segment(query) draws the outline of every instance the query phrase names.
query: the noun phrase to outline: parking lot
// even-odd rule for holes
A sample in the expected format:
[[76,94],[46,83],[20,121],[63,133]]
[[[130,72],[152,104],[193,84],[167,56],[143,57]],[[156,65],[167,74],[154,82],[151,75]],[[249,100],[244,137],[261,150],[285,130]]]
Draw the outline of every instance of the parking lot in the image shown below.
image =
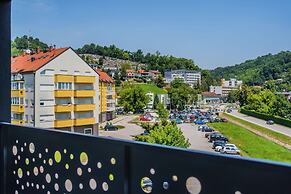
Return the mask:
[[189,148],[190,149],[196,150],[209,151],[214,152],[212,148],[211,149],[212,144],[209,143],[207,138],[204,137],[205,133],[200,131],[198,131],[198,125],[196,125],[189,123],[185,123],[177,125],[181,128],[181,129],[185,137],[188,138],[191,145]]

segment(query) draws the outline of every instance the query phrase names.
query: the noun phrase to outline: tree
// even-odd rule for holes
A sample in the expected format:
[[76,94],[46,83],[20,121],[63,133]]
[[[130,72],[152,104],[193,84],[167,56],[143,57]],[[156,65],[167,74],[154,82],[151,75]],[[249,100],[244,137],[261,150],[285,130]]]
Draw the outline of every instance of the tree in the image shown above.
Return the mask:
[[156,110],[157,108],[157,112],[158,114],[160,119],[168,119],[169,117],[169,113],[167,109],[165,108],[164,104],[160,103],[158,103],[157,106]]
[[163,88],[165,86],[164,79],[160,74],[154,81],[156,86],[160,88]]
[[114,73],[114,78],[113,76],[115,83],[116,86],[120,86],[121,85],[121,81],[120,77],[119,72],[115,72],[117,73]]
[[176,79],[171,83],[171,87],[168,91],[171,101],[171,108],[181,110],[185,109],[186,105],[192,105],[196,102],[198,97],[197,95],[199,91],[199,90],[194,89],[190,86],[182,81],[183,80]]
[[157,94],[154,95],[153,108],[156,109],[157,109],[157,106],[160,102],[159,98]]
[[136,136],[135,139],[137,141],[159,144],[163,145],[179,147],[184,148],[188,148],[190,145],[189,140],[185,138],[180,128],[178,128],[176,124],[169,122],[165,121],[158,124],[155,124],[151,126],[148,126],[147,129],[149,131],[149,135]]
[[120,92],[120,105],[123,106],[124,110],[127,112],[131,111],[135,113],[138,113],[143,111],[149,101],[149,97],[146,94],[139,86],[131,84],[125,84]]
[[237,95],[238,91],[237,90],[234,90],[230,91],[228,95],[227,100],[229,103],[233,103],[237,101]]

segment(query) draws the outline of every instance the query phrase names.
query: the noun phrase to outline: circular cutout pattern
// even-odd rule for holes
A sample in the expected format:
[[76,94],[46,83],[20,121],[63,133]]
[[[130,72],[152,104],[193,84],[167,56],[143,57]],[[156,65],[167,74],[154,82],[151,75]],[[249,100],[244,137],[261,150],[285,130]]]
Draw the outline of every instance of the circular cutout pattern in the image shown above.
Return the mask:
[[55,174],[55,178],[58,179],[59,177],[59,176],[56,172]]
[[56,183],[55,182],[54,188],[57,192],[59,189],[59,185]]
[[56,151],[54,155],[54,160],[55,158],[56,163],[60,163],[61,161],[62,156],[61,155],[60,151]]
[[45,178],[47,183],[50,183],[51,182],[51,178],[50,174],[46,174],[46,177]]
[[178,177],[175,175],[173,175],[172,178],[173,181],[176,182],[178,181]]
[[105,182],[102,183],[102,188],[105,192],[108,191],[109,187],[107,183]]
[[110,181],[114,181],[114,175],[113,174],[109,174],[109,179]]
[[14,156],[16,156],[18,151],[16,146],[13,146],[12,148],[12,152]]
[[90,179],[89,184],[89,185],[92,190],[95,190],[97,188],[97,184],[95,180],[96,179]]
[[65,164],[65,167],[68,171],[69,167],[69,164]]
[[25,160],[26,165],[29,165],[29,159],[27,157]]
[[195,177],[189,177],[186,181],[186,187],[189,193],[192,194],[199,194],[201,191],[201,184],[199,180]]
[[53,160],[50,158],[48,162],[51,167],[53,164]]
[[44,167],[42,166],[41,165],[39,169],[40,173],[44,173]]
[[116,163],[116,159],[115,158],[111,158],[111,160],[110,160],[112,165],[115,165]]
[[166,191],[169,187],[169,183],[167,182],[163,182],[163,187]]
[[82,191],[83,187],[83,184],[81,183],[80,182],[79,187]]
[[65,182],[65,187],[68,192],[71,192],[73,188],[73,186],[71,180],[67,179]]
[[73,160],[74,159],[74,155],[72,154],[70,154],[70,159]]
[[243,194],[239,191],[236,191],[235,194]]
[[80,161],[82,165],[87,165],[88,161],[88,155],[84,152],[83,151],[80,155]]
[[18,169],[17,173],[19,178],[22,178],[23,176],[23,172],[21,168],[18,168]]
[[141,179],[141,189],[146,193],[151,193],[153,188],[153,184],[151,179],[147,177],[145,177]]
[[29,144],[29,149],[30,153],[34,153],[35,151],[35,145],[32,143]]
[[102,168],[102,163],[100,162],[97,163],[97,168],[100,168],[98,169]]
[[79,166],[77,169],[77,174],[80,176],[82,176],[82,170]]
[[39,172],[37,167],[34,167],[33,171],[35,176],[39,176],[38,175]]
[[153,176],[155,173],[155,169],[151,168],[150,171],[150,172]]

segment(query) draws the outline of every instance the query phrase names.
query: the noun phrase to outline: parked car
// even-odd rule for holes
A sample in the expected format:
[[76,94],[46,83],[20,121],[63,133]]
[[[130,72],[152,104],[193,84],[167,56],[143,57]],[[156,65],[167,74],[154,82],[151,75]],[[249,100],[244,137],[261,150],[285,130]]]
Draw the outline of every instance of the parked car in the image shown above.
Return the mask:
[[105,131],[114,131],[118,130],[118,127],[115,126],[110,123],[107,123],[104,128]]
[[229,121],[225,118],[221,118],[221,122],[227,122]]
[[267,119],[266,124],[271,125],[275,124],[274,123],[274,121],[272,120],[268,120]]
[[195,124],[200,125],[204,125],[205,123],[205,122],[201,120],[198,120],[194,121]]
[[142,121],[150,121],[153,120],[149,117],[144,116],[140,116],[139,120]]
[[232,109],[227,109],[227,113],[231,113],[232,111]]
[[220,146],[221,148],[225,146],[226,142],[221,140],[217,140],[213,142],[213,144],[212,148],[215,149],[216,149],[216,147]]
[[183,122],[183,120],[179,118],[176,119],[176,124],[182,124]]
[[213,132],[214,130],[212,128],[208,127],[203,129],[202,128],[202,132]]
[[213,134],[209,136],[209,142],[214,142],[212,141],[220,140],[228,142],[228,138],[227,138],[220,134]]
[[215,131],[213,132],[205,133],[205,138],[207,138],[212,134],[221,134],[219,132]]
[[198,127],[198,131],[202,131],[204,129],[209,127],[205,125],[201,125]]
[[228,154],[233,154],[240,155],[240,150],[233,144],[225,144],[224,146],[220,151],[221,153]]

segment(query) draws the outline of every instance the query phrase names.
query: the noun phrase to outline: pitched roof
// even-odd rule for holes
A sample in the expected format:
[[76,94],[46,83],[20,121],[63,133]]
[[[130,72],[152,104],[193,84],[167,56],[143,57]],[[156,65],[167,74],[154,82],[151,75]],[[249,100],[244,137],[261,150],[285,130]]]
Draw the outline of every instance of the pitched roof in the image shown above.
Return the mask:
[[215,94],[217,93],[211,92],[202,92],[202,96],[205,97],[220,97],[220,95]]
[[114,80],[105,72],[101,70],[96,68],[97,69],[93,69],[99,74],[99,80],[103,82],[107,82],[114,83]]
[[44,52],[40,52],[35,54],[29,55],[22,55],[11,59],[11,72],[14,73],[33,72],[37,71],[37,70],[51,61],[64,52],[70,48],[59,48],[57,49],[53,49],[50,51]]

